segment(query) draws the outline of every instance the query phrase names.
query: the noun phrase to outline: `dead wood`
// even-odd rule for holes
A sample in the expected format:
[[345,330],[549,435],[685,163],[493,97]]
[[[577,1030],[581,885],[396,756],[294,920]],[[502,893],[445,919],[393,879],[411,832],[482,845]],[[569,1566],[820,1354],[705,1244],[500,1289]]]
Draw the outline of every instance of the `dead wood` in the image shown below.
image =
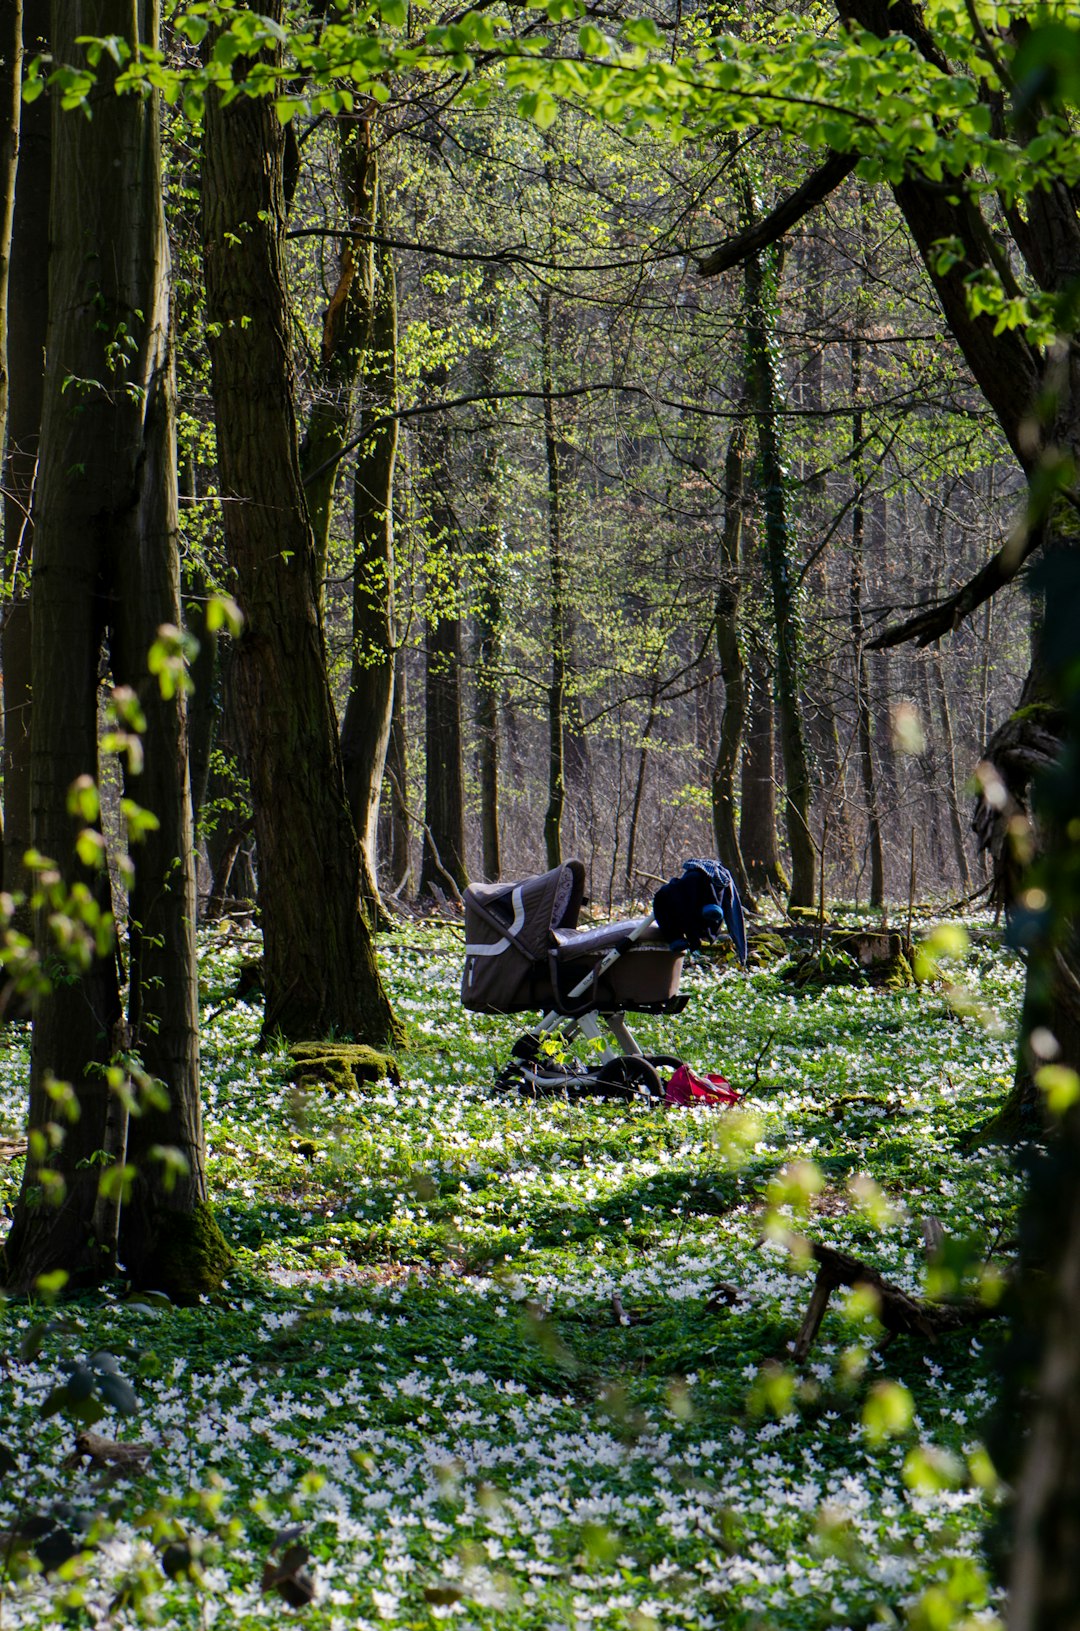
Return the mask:
[[876,1314],[890,1340],[898,1335],[912,1335],[930,1343],[946,1333],[978,1324],[995,1315],[999,1309],[968,1298],[939,1303],[912,1296],[887,1280],[872,1266],[846,1253],[819,1243],[800,1241],[793,1237],[789,1243],[796,1252],[807,1246],[818,1267],[810,1302],[795,1342],[794,1357],[797,1364],[805,1361],[815,1341],[832,1292],[839,1287],[869,1287],[877,1301]]
[[154,1446],[146,1442],[133,1442],[111,1441],[90,1431],[84,1431],[76,1435],[75,1448],[66,1459],[65,1466],[80,1466],[84,1459],[88,1459],[92,1467],[108,1467],[140,1470],[142,1464],[152,1455]]

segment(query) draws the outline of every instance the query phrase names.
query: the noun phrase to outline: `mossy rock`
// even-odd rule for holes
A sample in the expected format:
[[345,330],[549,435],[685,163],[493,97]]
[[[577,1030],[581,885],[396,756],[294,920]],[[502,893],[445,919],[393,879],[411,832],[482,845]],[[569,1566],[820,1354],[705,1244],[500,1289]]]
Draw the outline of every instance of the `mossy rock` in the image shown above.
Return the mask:
[[400,1081],[400,1071],[394,1056],[363,1044],[343,1042],[303,1042],[291,1044],[290,1055],[296,1067],[295,1082],[302,1089],[328,1088],[333,1092],[351,1092],[366,1083],[373,1083],[388,1078],[397,1085]]
[[[748,954],[746,963],[750,967],[760,967],[775,963],[787,955],[788,948],[780,936],[770,931],[756,930],[748,932],[747,941]],[[724,964],[739,964],[734,942],[726,936],[701,949],[714,961]]]
[[896,932],[878,931],[853,931],[833,938],[830,944],[851,956],[861,969],[871,985],[884,989],[901,989],[915,984],[912,947],[906,937]]
[[232,1263],[232,1254],[209,1205],[198,1201],[192,1211],[169,1213],[167,1223],[156,1244],[151,1262],[142,1278],[147,1283],[166,1293],[173,1302],[183,1305],[193,1304],[201,1296],[218,1291]]

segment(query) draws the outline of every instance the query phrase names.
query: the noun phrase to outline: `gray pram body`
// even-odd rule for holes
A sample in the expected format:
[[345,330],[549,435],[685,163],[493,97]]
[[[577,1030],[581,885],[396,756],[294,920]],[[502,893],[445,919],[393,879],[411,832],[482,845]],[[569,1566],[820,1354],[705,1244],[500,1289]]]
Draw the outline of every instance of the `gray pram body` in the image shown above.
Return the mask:
[[[542,1010],[542,1020],[515,1042],[510,1063],[499,1073],[498,1084],[539,1094],[601,1092],[620,1097],[661,1099],[663,1091],[658,1071],[679,1065],[671,1055],[645,1056],[624,1022],[625,1012],[679,1013],[687,1001],[679,992],[683,958],[662,939],[652,916],[581,930],[577,924],[584,897],[585,868],[574,859],[546,873],[506,883],[472,885],[465,891],[465,962],[461,994],[464,1007],[474,1012],[503,1015]],[[580,1037],[601,1042],[602,1052],[591,1068],[566,1055],[565,1045]]]

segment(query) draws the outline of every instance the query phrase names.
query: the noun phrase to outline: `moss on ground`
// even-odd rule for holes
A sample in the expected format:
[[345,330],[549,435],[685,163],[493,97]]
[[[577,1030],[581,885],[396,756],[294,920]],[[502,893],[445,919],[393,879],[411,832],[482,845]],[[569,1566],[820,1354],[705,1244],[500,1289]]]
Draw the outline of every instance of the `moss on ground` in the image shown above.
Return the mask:
[[388,1078],[396,1084],[400,1082],[400,1072],[395,1056],[363,1044],[340,1042],[304,1042],[291,1044],[289,1052],[296,1068],[295,1084],[302,1089],[328,1087],[334,1092],[350,1092],[365,1083],[373,1083]]

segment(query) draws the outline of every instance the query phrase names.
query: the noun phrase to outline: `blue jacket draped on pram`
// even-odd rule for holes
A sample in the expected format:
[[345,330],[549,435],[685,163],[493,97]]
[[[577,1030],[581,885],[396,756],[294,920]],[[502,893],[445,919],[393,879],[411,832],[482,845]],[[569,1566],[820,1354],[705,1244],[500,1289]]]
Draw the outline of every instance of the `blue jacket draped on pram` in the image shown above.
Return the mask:
[[653,913],[662,936],[674,951],[697,950],[703,941],[712,941],[720,931],[722,923],[726,925],[741,963],[747,963],[747,942],[743,908],[731,873],[716,859],[689,859],[683,863],[682,874],[662,886],[653,898]]

